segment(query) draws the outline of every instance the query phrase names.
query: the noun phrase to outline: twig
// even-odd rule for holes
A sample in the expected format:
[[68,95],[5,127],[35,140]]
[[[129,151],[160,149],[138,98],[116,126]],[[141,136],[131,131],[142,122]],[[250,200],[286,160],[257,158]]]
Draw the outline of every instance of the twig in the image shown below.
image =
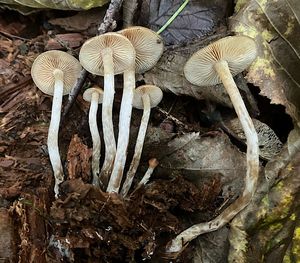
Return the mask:
[[70,92],[68,99],[68,101],[64,109],[61,120],[61,125],[63,124],[68,113],[70,109],[73,105],[80,91],[83,86],[88,74],[88,72],[84,69],[83,68],[75,86]]
[[115,18],[117,12],[120,10],[123,0],[111,0],[110,4],[107,10],[104,18],[102,23],[101,24],[98,28],[98,33],[99,35],[104,33],[108,31],[109,30],[111,31],[115,29],[116,27],[116,21],[114,20],[114,16]]
[[[101,24],[98,28],[98,35],[100,35],[113,30],[116,28],[116,22],[114,18],[121,7],[123,0],[111,0],[110,4],[107,10],[104,18],[102,23]],[[61,125],[64,121],[66,116],[73,105],[85,81],[87,77],[88,73],[85,69],[83,69],[80,76],[77,81],[76,85],[75,86],[71,91],[68,100],[67,104],[64,109],[64,111],[62,116]]]
[[168,112],[164,110],[158,106],[155,109],[164,115],[165,115],[165,117],[173,121],[175,121],[173,122],[179,126],[184,127],[182,128],[187,128],[187,125],[181,121],[179,120]]

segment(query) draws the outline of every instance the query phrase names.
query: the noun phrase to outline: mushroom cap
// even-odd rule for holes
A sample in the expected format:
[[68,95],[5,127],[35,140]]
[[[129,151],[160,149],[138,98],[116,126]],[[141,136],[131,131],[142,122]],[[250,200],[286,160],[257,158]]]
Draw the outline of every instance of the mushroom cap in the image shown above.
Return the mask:
[[79,59],[82,66],[89,72],[96,75],[104,76],[104,69],[102,56],[101,51],[107,48],[111,48],[112,52],[113,59],[114,75],[119,74],[124,72],[125,70],[134,65],[135,61],[135,52],[134,48],[129,40],[125,37],[119,34],[115,33],[107,33],[102,35],[96,36],[86,41],[81,48],[79,55]]
[[93,93],[96,92],[99,94],[99,99],[98,103],[101,104],[103,100],[103,89],[101,89],[101,88],[97,86],[94,86],[84,91],[83,95],[83,99],[88,102],[91,102],[92,96]]
[[227,61],[230,72],[234,76],[249,67],[257,55],[256,44],[254,40],[246,36],[229,36],[216,41],[194,53],[185,65],[184,72],[186,79],[194,85],[205,86],[215,85],[222,82],[221,81],[214,67],[215,63],[221,61]]
[[148,94],[150,98],[150,104],[151,108],[155,107],[159,104],[163,97],[163,93],[161,89],[158,87],[154,85],[142,85],[135,89],[133,101],[133,107],[134,107],[138,109],[144,109],[142,97],[144,94]]
[[53,95],[54,91],[55,79],[53,74],[54,70],[58,69],[63,72],[63,85],[64,83],[63,91],[63,95],[68,94],[72,88],[76,85],[77,79],[79,76],[82,68],[78,60],[74,57],[65,52],[56,50],[50,50],[52,51],[47,51],[39,55],[32,64],[31,71],[32,78],[37,87],[44,93],[49,95]]
[[163,39],[155,32],[147,28],[139,26],[134,26],[122,30],[118,32],[130,40],[130,41],[134,47],[136,52],[136,56],[135,65],[136,72],[141,73],[151,69],[158,61],[162,55],[164,47]]

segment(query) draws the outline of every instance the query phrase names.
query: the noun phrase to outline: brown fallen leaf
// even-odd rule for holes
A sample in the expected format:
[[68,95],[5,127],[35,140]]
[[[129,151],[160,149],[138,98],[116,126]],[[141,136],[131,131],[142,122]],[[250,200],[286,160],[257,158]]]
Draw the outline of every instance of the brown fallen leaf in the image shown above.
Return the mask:
[[82,44],[84,40],[82,35],[78,33],[69,33],[65,34],[56,34],[54,38],[50,38],[47,42],[45,49],[46,50],[62,49],[66,47],[70,48],[74,48],[78,47]]

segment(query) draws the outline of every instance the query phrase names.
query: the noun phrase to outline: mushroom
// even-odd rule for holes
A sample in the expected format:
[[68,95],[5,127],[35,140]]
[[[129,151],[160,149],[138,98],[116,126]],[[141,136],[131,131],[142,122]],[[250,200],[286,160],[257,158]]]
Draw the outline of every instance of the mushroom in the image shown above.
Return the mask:
[[226,224],[242,210],[246,207],[251,200],[256,188],[259,170],[259,158],[258,137],[255,128],[246,108],[238,89],[234,81],[233,76],[241,72],[247,68],[256,57],[257,53],[256,49],[256,45],[253,39],[245,36],[230,36],[219,40],[198,51],[188,60],[184,68],[184,74],[188,81],[199,86],[214,85],[222,82],[228,93],[238,117],[240,121],[246,137],[247,149],[247,169],[245,181],[245,188],[242,194],[233,204],[228,207],[218,216],[209,222],[194,225],[181,233],[168,245],[167,252],[180,252],[187,243],[201,234],[217,230]]
[[118,192],[121,183],[127,155],[127,149],[129,141],[130,125],[133,95],[135,87],[135,72],[142,73],[152,68],[157,63],[163,52],[164,45],[160,36],[150,29],[138,26],[134,26],[120,31],[118,32],[130,40],[136,52],[136,56],[135,65],[124,72],[124,88],[120,111],[118,140],[115,160],[113,169],[107,191],[110,192]]
[[159,163],[156,158],[151,158],[148,162],[149,167],[148,168],[140,182],[139,182],[134,190],[131,194],[131,195],[133,194],[139,189],[143,186],[145,186],[148,182],[154,170],[158,165]]
[[121,192],[122,196],[126,196],[130,188],[135,174],[139,165],[145,137],[150,115],[151,109],[159,104],[162,99],[163,94],[160,88],[156,86],[152,85],[144,85],[137,88],[134,93],[133,107],[139,109],[143,109],[143,114],[139,130],[135,147],[134,155],[125,179]]
[[156,158],[153,158],[148,161],[149,166],[146,172],[141,180],[138,184],[135,190],[138,189],[144,185],[146,185],[150,178],[154,170],[158,165],[159,163]]
[[93,144],[92,163],[92,176],[93,174],[92,184],[98,187],[99,185],[99,172],[100,158],[101,142],[97,124],[97,116],[98,104],[101,104],[103,99],[103,90],[97,86],[87,89],[83,94],[83,99],[86,101],[90,102],[89,119],[89,125]]
[[125,37],[116,33],[107,33],[102,35],[91,38],[84,43],[80,51],[79,59],[83,67],[88,71],[96,75],[104,76],[104,87],[102,111],[103,134],[105,146],[105,159],[99,177],[100,181],[103,185],[107,184],[114,162],[116,151],[116,144],[114,134],[112,116],[113,102],[115,89],[114,88],[114,75],[122,73],[128,68],[134,67],[135,59],[135,51],[129,40]]
[[64,179],[63,169],[60,157],[58,145],[58,135],[60,122],[62,101],[63,95],[67,95],[74,86],[81,71],[81,66],[78,60],[72,56],[62,51],[52,50],[54,51],[48,51],[41,54],[37,57],[33,63],[31,70],[32,79],[38,88],[44,93],[53,96],[51,119],[49,127],[47,143],[50,161],[53,169],[55,181],[54,191],[56,199],[58,197],[59,189],[59,185]]

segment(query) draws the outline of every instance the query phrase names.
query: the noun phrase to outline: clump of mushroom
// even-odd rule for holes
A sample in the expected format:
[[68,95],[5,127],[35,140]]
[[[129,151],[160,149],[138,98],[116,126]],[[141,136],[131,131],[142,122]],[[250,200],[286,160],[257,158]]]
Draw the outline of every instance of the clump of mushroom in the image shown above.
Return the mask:
[[83,99],[86,101],[90,102],[89,119],[89,125],[93,144],[92,163],[92,184],[98,187],[99,185],[99,175],[100,157],[101,145],[101,141],[97,124],[97,116],[98,104],[102,103],[103,97],[103,90],[97,86],[87,89],[83,94]]
[[31,71],[32,78],[34,82],[41,91],[53,97],[52,109],[47,142],[50,161],[53,169],[55,181],[54,192],[57,199],[59,192],[59,185],[64,179],[64,175],[58,145],[58,135],[60,122],[62,101],[63,95],[67,95],[75,85],[78,77],[82,68],[78,60],[72,56],[62,51],[52,50],[54,51],[48,51],[41,54],[36,58],[32,66]]
[[143,147],[145,137],[150,116],[151,109],[159,104],[162,99],[163,94],[160,88],[156,86],[152,85],[144,85],[139,87],[135,90],[134,95],[133,106],[138,109],[143,109],[143,114],[138,134],[135,147],[133,158],[126,176],[126,178],[122,187],[121,194],[124,196],[126,196],[130,188],[135,174],[139,165]]
[[80,51],[79,58],[81,64],[87,71],[96,75],[104,76],[104,88],[102,110],[103,134],[105,146],[105,159],[100,174],[100,182],[104,188],[107,183],[112,170],[116,152],[116,144],[113,127],[112,114],[114,95],[115,90],[114,85],[114,75],[122,73],[128,68],[134,67],[135,59],[135,51],[129,40],[125,37],[116,33],[107,33],[102,35],[91,38],[84,43]]
[[233,204],[228,207],[218,216],[214,219],[206,223],[197,224],[187,229],[178,235],[168,246],[167,251],[171,253],[180,251],[187,243],[201,234],[217,230],[227,223],[242,210],[248,205],[255,191],[259,172],[259,160],[258,137],[252,121],[250,117],[237,87],[234,81],[233,76],[241,72],[251,65],[257,54],[256,45],[253,39],[245,36],[231,36],[219,40],[200,50],[194,54],[187,62],[184,68],[185,77],[193,84],[200,86],[211,86],[222,82],[229,96],[243,128],[246,137],[247,145],[247,169],[245,181],[245,187],[242,194]]
[[150,29],[138,26],[134,26],[120,31],[118,32],[129,39],[135,49],[136,53],[135,65],[133,67],[129,67],[124,73],[124,84],[123,95],[121,103],[119,122],[119,130],[117,148],[115,160],[109,184],[107,190],[109,192],[118,192],[121,183],[127,155],[127,149],[129,141],[130,126],[133,96],[135,85],[135,72],[142,73],[150,69],[157,63],[163,52],[164,45],[160,36]]

